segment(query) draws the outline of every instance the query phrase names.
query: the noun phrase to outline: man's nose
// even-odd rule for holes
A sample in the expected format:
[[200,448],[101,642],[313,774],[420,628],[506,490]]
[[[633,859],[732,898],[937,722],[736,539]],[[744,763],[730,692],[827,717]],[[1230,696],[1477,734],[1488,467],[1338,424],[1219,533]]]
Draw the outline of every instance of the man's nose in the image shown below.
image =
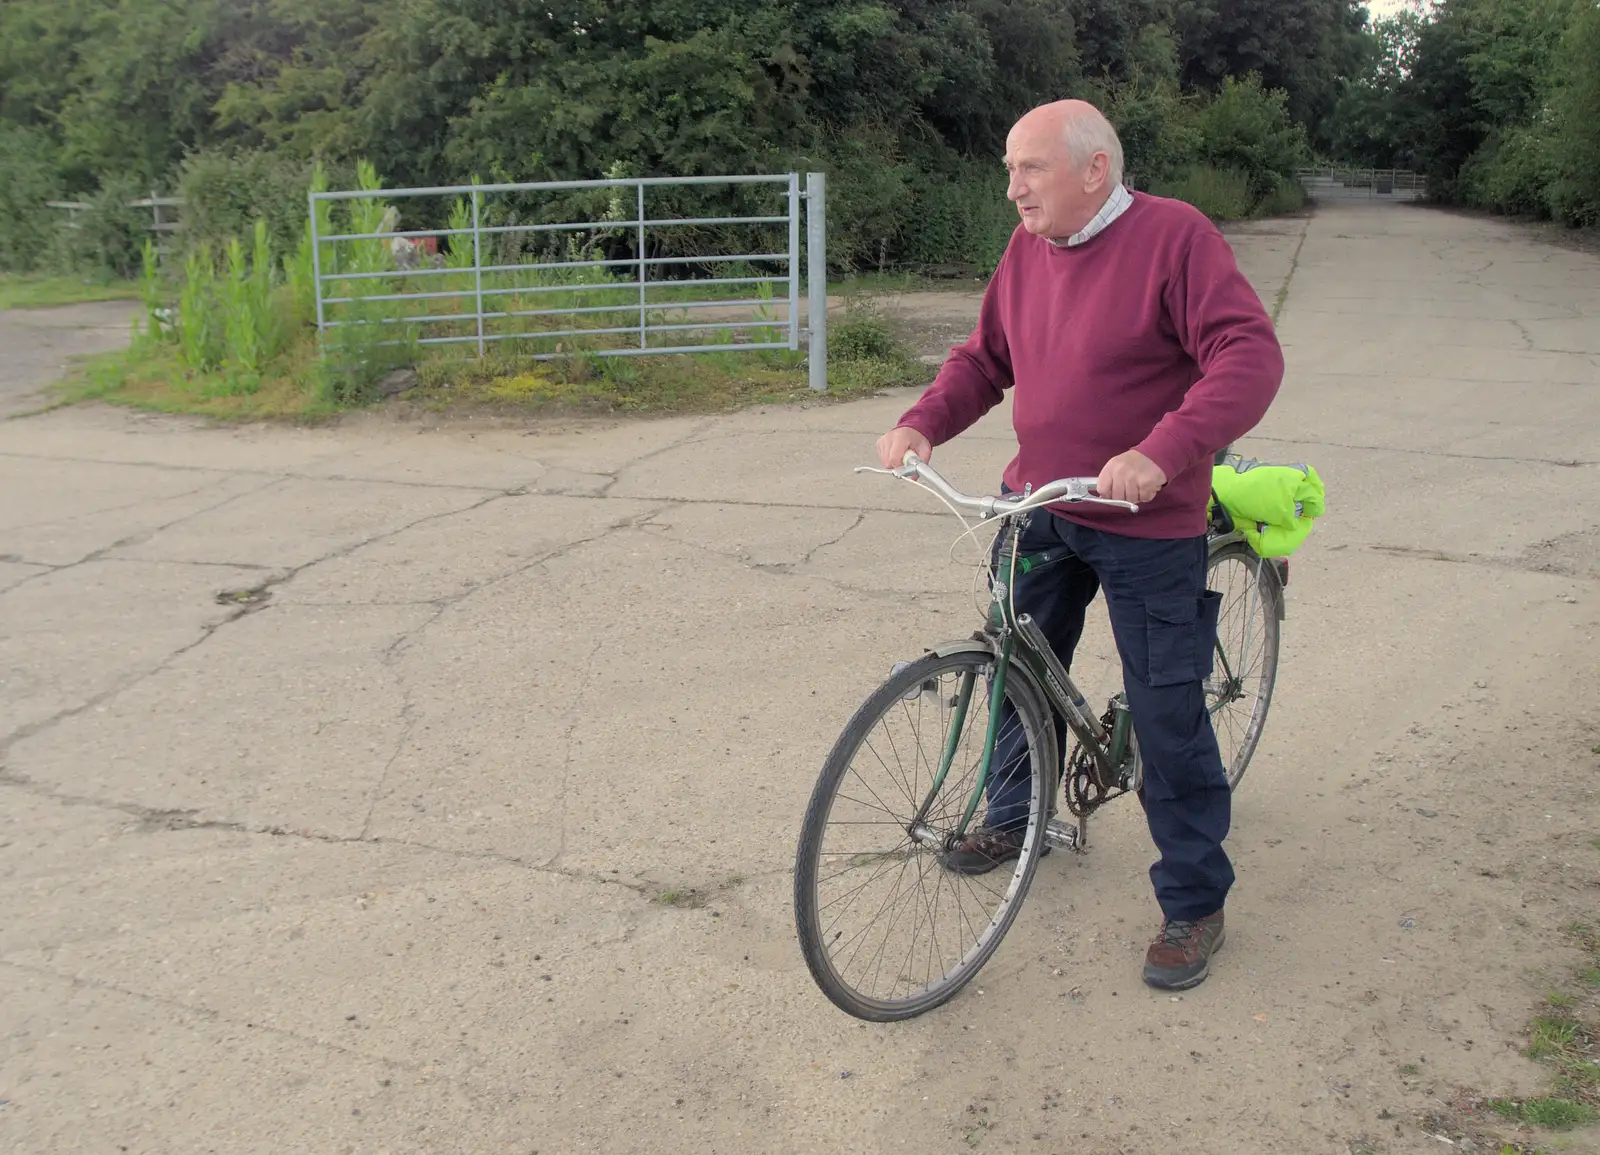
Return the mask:
[[1009,175],[1007,196],[1009,200],[1016,201],[1026,194],[1026,187],[1020,175],[1014,172]]

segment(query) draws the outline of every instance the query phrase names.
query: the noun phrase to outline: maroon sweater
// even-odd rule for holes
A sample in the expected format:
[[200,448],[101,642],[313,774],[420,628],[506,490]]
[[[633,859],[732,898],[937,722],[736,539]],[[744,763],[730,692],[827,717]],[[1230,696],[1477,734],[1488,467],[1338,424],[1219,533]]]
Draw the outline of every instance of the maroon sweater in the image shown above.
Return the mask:
[[1133,537],[1176,538],[1203,535],[1213,455],[1258,424],[1280,386],[1285,362],[1272,324],[1223,236],[1200,212],[1184,202],[1135,193],[1133,204],[1097,236],[1069,249],[1017,228],[985,293],[977,330],[953,351],[935,381],[900,421],[940,445],[972,425],[1014,385],[1013,418],[1019,450],[1004,474],[1013,490],[1065,477],[1096,476],[1109,459],[1132,448],[1150,458],[1169,478],[1166,487],[1136,514],[1090,505],[1051,507],[1073,521]]

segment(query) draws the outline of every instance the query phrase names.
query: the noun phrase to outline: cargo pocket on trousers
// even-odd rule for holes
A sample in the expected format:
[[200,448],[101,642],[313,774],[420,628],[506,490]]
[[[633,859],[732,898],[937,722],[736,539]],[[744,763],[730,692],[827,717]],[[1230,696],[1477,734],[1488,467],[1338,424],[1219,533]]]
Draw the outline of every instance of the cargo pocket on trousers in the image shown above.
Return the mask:
[[1215,638],[1222,594],[1207,589],[1199,598],[1189,596],[1154,598],[1146,602],[1149,685],[1153,687],[1175,686],[1205,679],[1212,672]]

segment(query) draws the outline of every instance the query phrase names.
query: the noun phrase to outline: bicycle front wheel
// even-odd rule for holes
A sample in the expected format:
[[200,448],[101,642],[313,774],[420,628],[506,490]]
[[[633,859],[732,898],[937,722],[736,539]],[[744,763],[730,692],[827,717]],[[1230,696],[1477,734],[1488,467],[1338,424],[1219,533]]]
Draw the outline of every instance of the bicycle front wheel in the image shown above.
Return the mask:
[[826,996],[848,1014],[871,1021],[897,1021],[923,1013],[951,999],[989,959],[1014,920],[1044,851],[1054,743],[1036,689],[1018,664],[1009,664],[996,725],[991,775],[1009,784],[995,802],[1004,812],[992,815],[979,797],[968,831],[990,819],[1017,832],[1015,858],[998,854],[991,870],[954,857],[956,837],[974,796],[990,727],[995,659],[985,652],[963,652],[944,657],[929,655],[899,670],[868,698],[849,723],[824,764],[805,816],[797,852],[794,897],[798,936],[808,968]]
[[1236,542],[1218,549],[1208,560],[1208,587],[1222,594],[1213,667],[1205,685],[1207,708],[1217,737],[1230,788],[1237,787],[1258,745],[1271,702],[1279,658],[1282,589],[1271,563],[1258,556],[1246,543]]

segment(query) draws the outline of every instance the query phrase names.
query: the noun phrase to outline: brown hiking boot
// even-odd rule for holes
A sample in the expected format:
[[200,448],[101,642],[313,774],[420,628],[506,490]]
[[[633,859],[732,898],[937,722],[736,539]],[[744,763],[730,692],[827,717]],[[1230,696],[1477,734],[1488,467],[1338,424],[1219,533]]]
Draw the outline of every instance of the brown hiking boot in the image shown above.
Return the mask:
[[1210,959],[1224,945],[1224,913],[1219,912],[1195,921],[1165,920],[1161,932],[1148,948],[1144,970],[1144,980],[1149,986],[1164,990],[1185,990],[1198,985],[1207,978]]
[[[1019,857],[1025,834],[1024,830],[1002,831],[983,826],[973,831],[952,850],[941,858],[945,870],[964,875],[981,875]],[[1044,844],[1041,856],[1050,852],[1049,844]]]

